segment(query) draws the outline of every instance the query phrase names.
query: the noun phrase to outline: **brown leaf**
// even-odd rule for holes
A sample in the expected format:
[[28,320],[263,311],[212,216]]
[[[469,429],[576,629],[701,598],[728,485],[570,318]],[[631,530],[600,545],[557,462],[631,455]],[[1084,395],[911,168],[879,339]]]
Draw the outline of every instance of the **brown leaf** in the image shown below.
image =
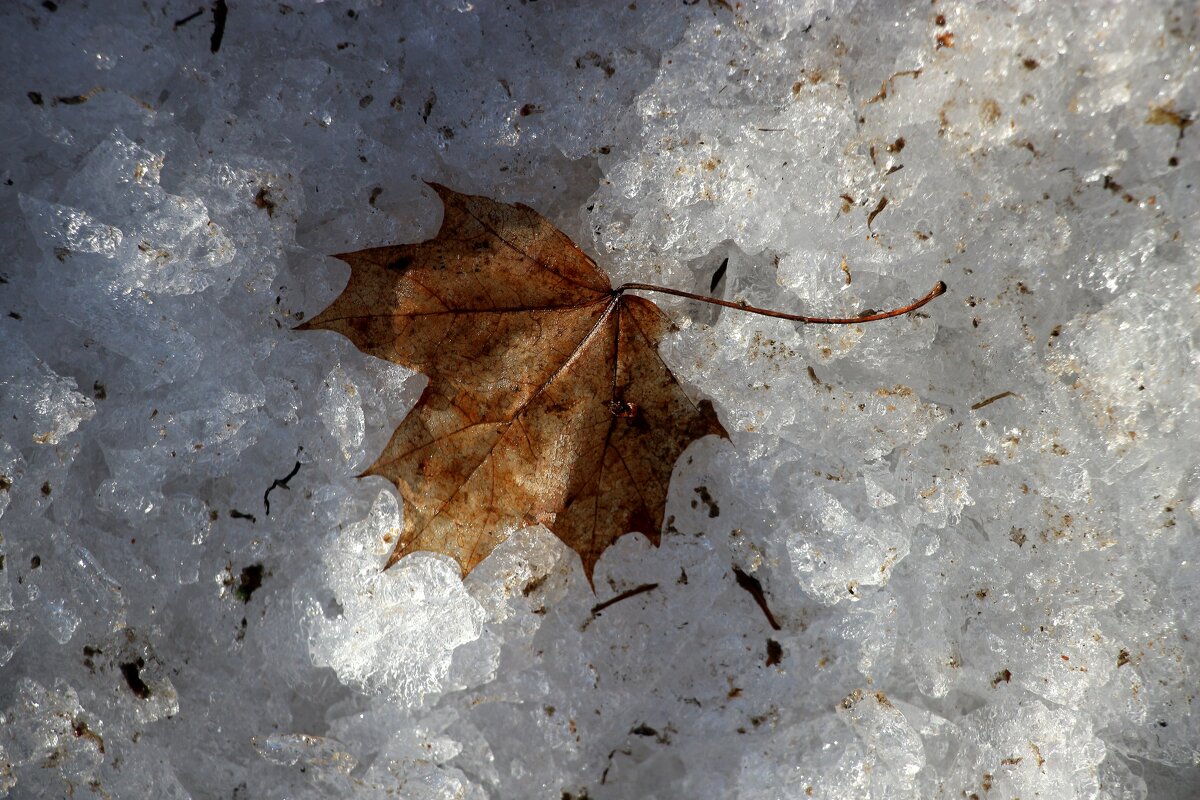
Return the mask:
[[693,440],[709,434],[727,436],[708,401],[692,402],[659,356],[657,347],[672,323],[654,303],[613,288],[606,274],[564,234],[527,206],[505,204],[430,184],[445,204],[444,222],[435,238],[422,243],[373,248],[337,256],[352,267],[348,286],[329,308],[299,328],[332,330],[347,336],[363,351],[427,374],[430,381],[415,408],[398,427],[379,459],[363,475],[381,475],[395,483],[404,499],[404,528],[386,566],[416,550],[450,554],[467,574],[517,527],[541,522],[580,555],[588,580],[602,551],[624,533],[638,530],[658,545],[669,479],[676,459]]

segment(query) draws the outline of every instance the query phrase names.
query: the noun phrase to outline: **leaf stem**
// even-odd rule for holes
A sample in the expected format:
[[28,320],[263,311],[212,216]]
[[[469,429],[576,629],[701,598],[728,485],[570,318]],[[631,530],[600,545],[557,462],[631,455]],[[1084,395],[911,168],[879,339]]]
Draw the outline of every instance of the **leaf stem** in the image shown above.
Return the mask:
[[813,316],[794,314],[751,306],[747,304],[722,300],[676,289],[641,283],[626,283],[616,289],[615,293],[619,294],[627,290],[637,290],[663,293],[697,301],[766,316],[810,324],[844,325],[876,321],[904,315],[920,308],[947,291],[947,285],[940,280],[935,287],[923,297],[907,305],[886,311],[866,313],[860,316],[843,318]]

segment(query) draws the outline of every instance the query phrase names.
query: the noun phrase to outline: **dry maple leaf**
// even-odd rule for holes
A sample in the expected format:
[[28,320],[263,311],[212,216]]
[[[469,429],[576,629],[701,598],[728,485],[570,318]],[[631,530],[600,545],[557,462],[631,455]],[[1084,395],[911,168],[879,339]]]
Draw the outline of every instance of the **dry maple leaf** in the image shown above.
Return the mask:
[[[541,523],[579,554],[589,582],[601,553],[622,534],[638,530],[658,545],[670,475],[677,458],[692,441],[709,434],[728,437],[708,400],[692,402],[659,355],[657,347],[672,323],[652,301],[625,293],[632,288],[665,292],[737,308],[747,307],[659,287],[631,283],[614,289],[606,274],[564,234],[527,206],[505,204],[430,184],[443,201],[446,214],[435,238],[421,243],[372,248],[335,256],[351,266],[349,284],[326,310],[298,328],[333,330],[346,336],[363,351],[427,374],[429,385],[366,475],[381,475],[395,483],[404,500],[404,525],[386,566],[417,550],[450,554],[467,574],[518,526]],[[896,315],[927,302],[945,286],[918,303],[894,312],[841,321],[768,312],[775,316],[814,322],[856,322]]]
[[438,236],[424,243],[367,249],[338,256],[352,267],[349,285],[328,309],[301,327],[341,332],[365,352],[427,374],[430,381],[415,408],[401,423],[378,459],[363,475],[382,475],[395,483],[405,501],[403,531],[388,560],[389,566],[410,551],[429,550],[452,555],[467,574],[518,526],[542,523],[579,554],[589,580],[601,552],[626,531],[640,531],[657,545],[670,475],[678,456],[693,440],[709,434],[727,435],[708,401],[692,402],[659,356],[657,346],[672,323],[652,302],[614,290],[606,274],[562,233],[529,207],[508,205],[433,185],[446,207]]

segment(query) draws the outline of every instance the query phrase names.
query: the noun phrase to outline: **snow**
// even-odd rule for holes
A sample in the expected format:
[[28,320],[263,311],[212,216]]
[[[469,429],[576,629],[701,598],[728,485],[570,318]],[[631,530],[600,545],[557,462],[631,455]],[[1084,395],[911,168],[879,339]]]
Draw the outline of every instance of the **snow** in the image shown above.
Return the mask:
[[[1198,20],[1187,3],[646,2],[112,4],[22,1],[0,10],[0,227],[0,790],[13,797],[448,798],[1191,798],[1200,779],[1200,719],[1195,706],[1200,388],[1198,264]],[[801,313],[847,316],[906,303],[944,279],[951,291],[913,316],[850,327],[807,326],[656,296],[678,325],[662,353],[693,393],[711,398],[731,438],[697,441],[676,464],[661,548],[633,532],[604,554],[592,592],[576,556],[540,526],[518,531],[464,580],[452,560],[422,552],[380,571],[405,509],[382,478],[358,479],[422,392],[424,377],[363,355],[338,335],[292,331],[340,292],[348,270],[330,254],[432,236],[441,212],[425,181],[535,207],[588,251],[614,277],[703,293],[728,258],[718,297]]]

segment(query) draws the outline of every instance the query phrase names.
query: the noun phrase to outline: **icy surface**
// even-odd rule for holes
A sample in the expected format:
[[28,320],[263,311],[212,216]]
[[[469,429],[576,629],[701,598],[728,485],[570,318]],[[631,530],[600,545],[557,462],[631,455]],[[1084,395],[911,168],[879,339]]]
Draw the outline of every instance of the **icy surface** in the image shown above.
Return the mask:
[[[1194,798],[1200,783],[1199,679],[1200,332],[1200,21],[1191,2],[981,3],[728,2],[84,3],[17,0],[0,9],[0,665],[0,793],[23,798],[950,798]],[[536,207],[596,257],[616,281],[652,282],[769,307],[842,317],[907,301],[945,279],[951,291],[916,315],[877,324],[819,329],[658,297],[679,327],[662,352],[691,390],[712,399],[732,438],[697,442],[676,465],[661,548],[631,533],[600,560],[593,594],[575,556],[542,527],[518,531],[464,581],[447,558],[422,553],[379,571],[405,509],[380,478],[357,479],[422,392],[424,377],[367,357],[335,334],[292,332],[340,291],[347,269],[328,254],[430,236],[440,212],[424,180]]]

